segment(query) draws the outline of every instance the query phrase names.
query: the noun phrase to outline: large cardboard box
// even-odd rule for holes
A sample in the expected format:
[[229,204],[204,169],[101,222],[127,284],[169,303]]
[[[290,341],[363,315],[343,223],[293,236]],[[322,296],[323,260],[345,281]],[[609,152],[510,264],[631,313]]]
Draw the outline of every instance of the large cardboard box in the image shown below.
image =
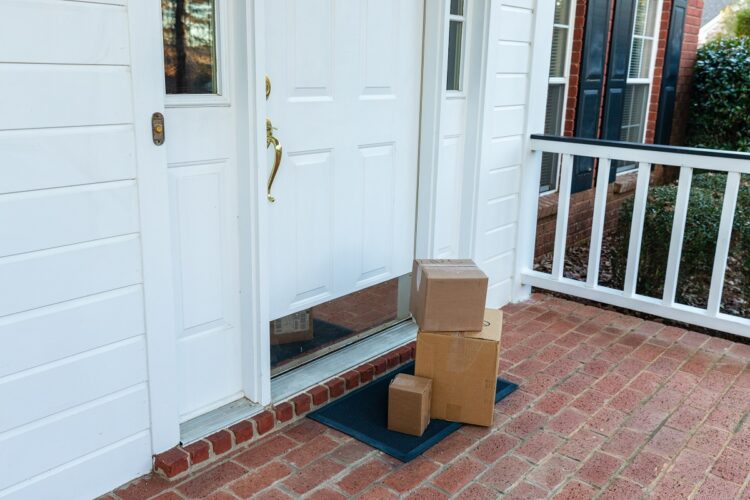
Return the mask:
[[502,326],[502,311],[487,308],[484,317],[484,328],[478,332],[435,332],[419,331],[417,338],[415,376],[432,379],[432,390],[431,413],[432,418],[485,426],[492,425]]
[[446,260],[415,260],[413,266],[410,311],[421,330],[436,332],[441,331],[478,331],[482,329],[482,325],[487,292],[488,278],[471,260]]
[[430,421],[430,405],[432,384],[431,380],[406,374],[398,374],[391,382],[389,388],[388,411],[388,429],[421,437]]
[[312,311],[308,309],[287,316],[276,320],[272,321],[270,327],[270,345],[278,345],[305,341],[314,339],[313,330],[313,324]]

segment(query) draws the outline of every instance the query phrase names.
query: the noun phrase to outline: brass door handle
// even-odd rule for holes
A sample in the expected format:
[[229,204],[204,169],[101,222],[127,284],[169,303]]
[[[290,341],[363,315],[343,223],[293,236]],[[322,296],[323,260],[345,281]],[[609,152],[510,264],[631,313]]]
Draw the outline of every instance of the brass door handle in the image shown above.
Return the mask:
[[266,118],[267,136],[267,147],[274,145],[275,157],[274,163],[267,185],[267,200],[272,203],[276,201],[271,192],[273,184],[281,163],[283,151],[278,139],[273,134],[274,128],[270,119]]

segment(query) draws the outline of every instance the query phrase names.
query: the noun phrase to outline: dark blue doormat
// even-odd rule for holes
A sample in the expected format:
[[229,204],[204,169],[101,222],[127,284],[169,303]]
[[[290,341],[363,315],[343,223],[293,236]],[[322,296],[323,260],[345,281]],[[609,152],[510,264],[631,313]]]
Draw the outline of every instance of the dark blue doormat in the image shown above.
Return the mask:
[[[441,420],[432,420],[422,436],[418,437],[387,430],[387,407],[389,382],[399,373],[414,374],[414,361],[386,376],[368,384],[309,414],[308,417],[351,436],[404,462],[409,462],[461,427],[462,424]],[[516,384],[498,378],[497,384],[496,403],[518,388]]]

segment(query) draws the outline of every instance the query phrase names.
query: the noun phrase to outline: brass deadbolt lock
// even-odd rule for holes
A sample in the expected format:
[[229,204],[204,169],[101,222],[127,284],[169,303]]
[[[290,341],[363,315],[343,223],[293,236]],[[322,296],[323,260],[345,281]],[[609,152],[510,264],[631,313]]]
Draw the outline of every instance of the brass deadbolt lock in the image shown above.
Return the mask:
[[164,117],[162,113],[157,112],[152,115],[152,138],[155,145],[159,146],[165,143],[165,132]]

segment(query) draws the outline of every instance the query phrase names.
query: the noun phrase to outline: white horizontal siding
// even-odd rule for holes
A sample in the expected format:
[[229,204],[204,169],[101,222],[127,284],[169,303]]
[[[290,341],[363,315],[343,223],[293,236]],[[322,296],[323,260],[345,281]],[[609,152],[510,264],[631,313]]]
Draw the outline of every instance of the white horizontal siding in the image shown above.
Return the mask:
[[501,307],[510,300],[513,284],[514,266],[518,227],[518,205],[528,102],[530,65],[534,15],[534,0],[491,0],[487,51],[484,114],[482,129],[482,154],[480,164],[478,203],[475,231],[475,257],[489,277],[488,306]]
[[[139,230],[137,189],[134,181],[93,184],[73,187],[16,193],[0,197],[0,257],[128,234],[135,233]],[[45,227],[46,231],[39,231],[39,227]]]
[[64,500],[77,500],[97,497],[102,493],[111,490],[113,484],[118,485],[123,484],[149,471],[151,467],[150,442],[149,432],[144,431],[109,445],[57,467],[0,492],[0,499],[7,500],[47,499]]
[[[108,395],[119,390],[123,387],[129,387],[146,381],[145,344],[144,335],[77,355],[33,369],[0,379],[0,401],[25,401],[12,411],[0,413],[0,435],[4,432],[50,415]],[[28,394],[44,394],[39,398],[27,398]],[[76,391],[71,391],[70,387],[75,387]]]
[[142,269],[127,8],[125,0],[0,0],[0,261],[0,499],[52,498],[64,499],[93,498],[147,471],[152,463]]
[[0,316],[11,314],[132,285],[141,282],[140,242],[137,236],[125,236],[8,257],[0,260],[0,281],[3,285],[0,289]]
[[[148,429],[148,390],[143,384],[44,419],[0,435],[0,469],[3,473],[0,477],[0,490],[59,466]],[[74,488],[78,485],[70,484],[67,488]]]
[[13,346],[13,349],[0,349],[0,377],[12,374],[140,335],[145,332],[143,313],[143,294],[141,285],[129,287],[91,296],[0,318],[0,346]]
[[134,138],[131,124],[118,126],[82,127],[55,129],[11,131],[0,132],[0,194],[48,188],[71,186],[135,178]]
[[[124,7],[63,2],[59,0],[4,0],[0,5],[0,61],[26,63],[62,63],[127,65],[129,60],[127,13]],[[92,43],[92,41],[104,41],[104,43]],[[42,36],[45,43],[39,42]]]
[[56,64],[0,64],[0,115],[0,130],[120,124],[133,122],[130,73],[128,67],[87,65],[75,66]]

